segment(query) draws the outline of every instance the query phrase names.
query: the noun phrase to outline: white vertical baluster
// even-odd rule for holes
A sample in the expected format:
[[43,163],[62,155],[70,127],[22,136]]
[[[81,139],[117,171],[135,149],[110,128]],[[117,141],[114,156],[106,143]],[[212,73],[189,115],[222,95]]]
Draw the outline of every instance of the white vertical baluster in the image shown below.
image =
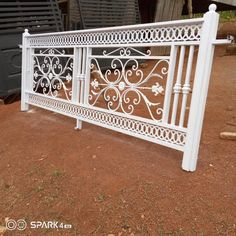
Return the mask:
[[163,110],[163,117],[162,119],[163,123],[168,123],[169,113],[171,96],[172,92],[173,81],[174,77],[176,61],[177,54],[178,48],[178,46],[172,45],[171,48],[170,59],[169,64],[168,75],[166,84],[166,88],[164,101]]
[[79,57],[80,57],[79,53],[79,49],[75,47],[74,48],[74,54],[73,67],[72,84],[72,99],[71,97],[72,102],[78,102],[79,90],[78,81],[78,77],[80,73],[80,68],[79,64],[80,62]]
[[[30,55],[29,56],[30,50],[28,49],[27,40],[27,36],[31,35],[29,34],[27,29],[25,29],[25,31],[22,36],[22,63],[21,80],[21,111],[27,111],[29,108],[29,106],[27,102],[26,92],[28,83],[28,75],[27,71],[30,66],[34,67],[33,66],[33,64],[31,65],[29,65],[29,61]],[[32,81],[31,81],[32,83],[34,82]]]
[[84,83],[85,79],[86,65],[86,48],[82,48],[81,51],[82,49],[82,58],[81,71],[82,73],[80,79],[80,89],[81,87],[80,96],[80,103],[83,104],[84,102]]
[[219,14],[215,12],[216,8],[216,4],[212,4],[209,6],[209,10],[204,16],[204,21],[201,32],[201,37],[198,55],[192,96],[191,102],[189,118],[188,122],[186,142],[184,152],[182,164],[182,169],[189,171],[195,171],[198,157],[199,146],[202,127],[207,94],[212,63],[214,51],[214,47],[213,43],[216,38],[217,31],[219,18]]
[[178,69],[176,82],[174,88],[173,87],[174,93],[174,98],[172,111],[171,124],[174,124],[175,126],[176,119],[176,115],[178,106],[179,94],[181,91],[181,81],[183,69],[184,60],[185,52],[185,46],[181,46],[180,56],[179,61]]
[[83,57],[82,52],[82,48],[78,48],[79,59],[78,72],[77,78],[78,82],[78,103],[80,103],[81,89],[81,79],[82,69]]
[[[80,48],[78,48],[74,47],[74,54],[73,69],[72,86],[72,97],[71,99],[73,103],[78,103],[79,101],[79,92],[80,90],[79,85],[80,87],[79,80],[79,76],[81,73],[81,65],[80,67],[81,59],[81,52]],[[78,119],[77,120],[75,129],[82,129],[82,121]]]
[[85,71],[85,76],[84,93],[84,104],[89,105],[89,95],[90,79],[90,66],[91,60],[90,56],[91,58],[92,49],[88,47],[86,49],[86,54]]
[[29,60],[28,58],[29,62],[28,63],[30,64],[27,64],[31,66],[29,66],[28,75],[29,77],[27,86],[26,87],[28,88],[25,88],[31,92],[33,91],[33,87],[34,77],[33,72],[34,74],[34,55],[33,55],[35,50],[33,48],[29,48]]
[[190,88],[190,78],[192,69],[192,65],[194,53],[194,45],[191,45],[189,51],[188,61],[187,65],[187,69],[186,73],[185,82],[182,89],[183,93],[182,103],[181,108],[181,112],[180,117],[179,126],[183,126],[185,114],[186,108],[186,104],[188,95],[191,89]]

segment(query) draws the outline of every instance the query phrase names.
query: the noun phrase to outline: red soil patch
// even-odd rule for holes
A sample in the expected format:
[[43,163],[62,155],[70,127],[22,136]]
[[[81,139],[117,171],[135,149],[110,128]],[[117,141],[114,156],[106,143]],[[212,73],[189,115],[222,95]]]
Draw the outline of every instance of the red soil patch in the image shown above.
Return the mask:
[[235,141],[221,140],[218,135],[222,131],[235,131],[235,126],[226,124],[236,118],[235,96],[236,82],[236,56],[225,56],[225,48],[218,47],[214,61],[205,116],[197,171],[193,173],[184,172],[180,167],[182,156],[180,152],[85,123],[82,131],[74,131],[75,120],[36,108],[32,108],[29,113],[20,112],[20,102],[0,106],[0,128],[1,132],[0,151],[0,225],[4,225],[5,216],[14,219],[24,219],[29,223],[35,220],[56,220],[60,222],[72,224],[72,229],[27,229],[23,232],[17,231],[7,233],[7,235],[123,235],[235,235],[236,231],[236,180],[235,176],[236,158]]

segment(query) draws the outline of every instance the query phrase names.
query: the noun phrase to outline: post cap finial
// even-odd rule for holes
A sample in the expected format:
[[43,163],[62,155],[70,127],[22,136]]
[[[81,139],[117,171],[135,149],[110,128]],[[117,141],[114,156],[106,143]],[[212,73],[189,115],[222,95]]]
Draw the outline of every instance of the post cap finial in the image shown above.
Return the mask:
[[28,33],[28,29],[25,29],[24,32],[27,33]]
[[209,11],[216,11],[217,7],[216,4],[210,4],[209,7]]

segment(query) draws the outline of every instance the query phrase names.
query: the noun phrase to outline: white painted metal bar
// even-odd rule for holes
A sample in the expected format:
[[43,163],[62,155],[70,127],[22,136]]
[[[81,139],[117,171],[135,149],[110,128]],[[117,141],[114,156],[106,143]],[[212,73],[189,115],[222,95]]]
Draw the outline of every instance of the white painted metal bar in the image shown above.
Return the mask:
[[80,86],[81,84],[80,88],[81,86],[80,95],[80,101],[79,99],[80,104],[83,104],[84,102],[84,94],[85,88],[84,90],[85,85],[85,81],[86,65],[86,48],[82,48],[84,49],[81,49],[82,53],[82,57],[81,72],[82,72],[80,78]]
[[188,95],[191,89],[190,88],[190,79],[192,70],[192,66],[194,53],[194,46],[190,46],[189,51],[189,53],[187,67],[186,73],[185,82],[182,89],[183,93],[181,109],[179,124],[179,126],[183,127],[184,122],[186,107],[186,106]]
[[219,14],[215,13],[216,7],[213,3],[209,8],[209,12],[205,13],[204,18],[204,24],[203,24],[201,40],[198,55],[195,75],[194,82],[193,91],[191,100],[190,111],[188,122],[188,129],[186,143],[183,158],[182,164],[182,168],[187,171],[195,171],[197,163],[201,133],[206,100],[209,82],[212,63],[214,51],[214,46],[212,43],[216,37],[219,19]]
[[101,44],[97,45],[92,43],[91,44],[85,43],[87,44],[69,45],[37,45],[28,46],[28,48],[32,47],[37,49],[38,48],[73,48],[74,46],[84,48],[84,47],[99,48],[105,48],[124,47],[163,47],[175,45],[177,46],[186,45],[186,46],[191,45],[198,45],[200,44],[200,40],[198,41],[194,41],[188,40],[190,41],[176,41],[158,42],[151,42],[145,43],[147,42],[139,43],[119,43],[119,44],[114,42],[113,44]]
[[175,124],[176,122],[176,118],[177,110],[178,106],[179,94],[181,91],[181,83],[183,68],[185,53],[185,46],[181,46],[180,54],[179,59],[178,69],[177,73],[177,77],[175,85],[173,89],[174,93],[173,107],[172,110],[171,124]]
[[[73,68],[72,85],[72,92],[71,101],[75,103],[78,103],[79,101],[79,93],[80,89],[79,76],[81,73],[81,65],[80,67],[81,61],[81,50],[82,49],[74,47],[74,55]],[[78,119],[76,121],[76,125],[75,129],[82,129],[82,121]]]
[[29,63],[28,61],[29,69],[28,79],[27,86],[25,87],[29,87],[26,89],[30,89],[28,90],[33,91],[33,81],[32,79],[34,75],[33,76],[34,70],[33,66],[29,66],[34,64],[34,59],[33,55],[34,53],[34,49],[32,48],[27,50],[29,50],[28,54],[29,52],[29,59],[28,57]]
[[234,42],[234,37],[230,38],[232,39],[221,39],[213,40],[212,44],[215,45],[231,44]]
[[85,73],[84,90],[84,101],[83,99],[84,104],[88,105],[89,103],[89,96],[90,80],[90,67],[91,61],[90,57],[92,53],[92,49],[88,47],[86,48],[85,67]]
[[78,79],[77,81],[78,76],[80,73],[79,68],[80,70],[79,65],[80,61],[79,60],[79,50],[76,48],[74,48],[74,54],[73,67],[72,84],[72,92],[71,101],[76,102],[78,102],[78,90],[79,92]]
[[[36,56],[41,56],[42,57],[49,56],[49,57],[53,55],[51,54],[42,54],[34,53],[31,55]],[[60,57],[63,57],[68,58],[66,57],[70,58],[73,58],[75,56],[73,55],[67,54],[65,55],[61,54]]]
[[28,61],[29,57],[28,53],[27,53],[29,49],[27,49],[27,40],[26,36],[28,36],[29,35],[28,30],[25,30],[25,31],[22,36],[22,64],[21,81],[21,111],[27,111],[29,108],[25,94],[25,92],[27,88],[27,75]]
[[170,106],[172,92],[172,88],[173,84],[175,70],[176,60],[178,50],[178,46],[173,45],[171,48],[170,58],[168,74],[166,85],[165,98],[164,97],[163,114],[163,119],[162,117],[163,123],[168,123]]
[[141,30],[147,28],[166,27],[183,25],[183,26],[195,24],[202,24],[204,20],[203,18],[197,18],[193,19],[183,20],[178,20],[161,22],[149,23],[145,24],[127,25],[123,26],[107,27],[93,29],[89,29],[73,31],[56,32],[50,33],[33,34],[29,37],[53,36],[58,35],[68,35],[78,33],[76,34],[81,34],[98,32],[117,31],[141,29]]
[[[105,59],[128,59],[131,57],[129,56],[122,56],[114,55],[116,56],[104,55],[92,55],[88,58],[95,58],[100,59],[98,58]],[[132,56],[132,59],[136,59],[145,60],[145,59],[152,60],[157,60],[168,59],[171,57],[167,56]]]

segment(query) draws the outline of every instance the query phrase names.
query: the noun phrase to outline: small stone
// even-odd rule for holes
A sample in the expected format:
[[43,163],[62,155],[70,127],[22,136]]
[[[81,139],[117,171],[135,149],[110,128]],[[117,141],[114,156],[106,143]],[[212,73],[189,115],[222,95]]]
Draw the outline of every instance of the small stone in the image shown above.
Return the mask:
[[210,163],[209,166],[212,167],[213,167],[213,164]]
[[221,139],[232,140],[236,140],[236,132],[222,132],[221,131],[220,136]]
[[228,106],[226,110],[229,111],[233,111],[233,107],[232,106]]
[[145,218],[144,214],[142,214],[141,217],[143,220]]
[[96,155],[93,155],[92,158],[95,159],[96,159]]
[[31,109],[26,112],[28,113],[35,113],[37,112],[33,109]]

